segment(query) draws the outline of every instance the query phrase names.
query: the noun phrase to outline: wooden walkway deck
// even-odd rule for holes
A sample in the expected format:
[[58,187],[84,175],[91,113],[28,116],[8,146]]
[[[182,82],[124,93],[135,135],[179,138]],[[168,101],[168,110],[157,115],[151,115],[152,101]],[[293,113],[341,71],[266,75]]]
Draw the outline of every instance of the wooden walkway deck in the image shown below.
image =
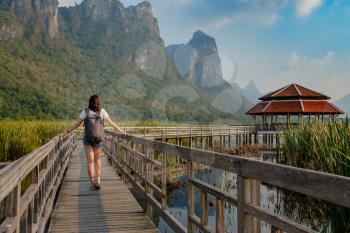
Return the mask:
[[66,233],[73,232],[126,232],[130,233],[137,232],[149,233],[158,232],[157,228],[145,214],[143,210],[129,191],[127,187],[109,164],[105,156],[101,157],[102,167],[102,189],[98,191],[93,191],[89,190],[89,181],[87,173],[87,164],[83,147],[81,142],[79,142],[70,160],[69,165],[57,203],[52,216],[49,232],[62,232]]

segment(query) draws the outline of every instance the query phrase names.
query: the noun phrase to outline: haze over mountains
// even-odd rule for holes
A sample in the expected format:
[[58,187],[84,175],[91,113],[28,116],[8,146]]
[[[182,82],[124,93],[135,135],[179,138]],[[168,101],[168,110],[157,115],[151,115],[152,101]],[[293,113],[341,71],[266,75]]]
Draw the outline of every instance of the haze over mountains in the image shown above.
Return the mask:
[[[247,109],[244,96],[237,103],[233,97],[231,102],[227,102],[226,89],[232,89],[228,83],[218,83],[220,70],[204,69],[205,57],[212,47],[207,47],[206,41],[201,41],[201,36],[195,37],[191,44],[198,49],[199,61],[195,64],[197,72],[191,73],[191,79],[186,79],[166,55],[163,41],[159,34],[157,19],[153,15],[151,5],[147,2],[125,8],[118,0],[84,0],[81,4],[68,8],[59,8],[57,0],[40,1],[30,0],[2,0],[0,4],[0,113],[0,117],[74,118],[86,104],[89,95],[97,93],[101,96],[105,107],[113,117],[128,119],[148,118],[211,123],[223,118],[234,123],[248,120],[242,113]],[[219,62],[214,54],[209,62]]]

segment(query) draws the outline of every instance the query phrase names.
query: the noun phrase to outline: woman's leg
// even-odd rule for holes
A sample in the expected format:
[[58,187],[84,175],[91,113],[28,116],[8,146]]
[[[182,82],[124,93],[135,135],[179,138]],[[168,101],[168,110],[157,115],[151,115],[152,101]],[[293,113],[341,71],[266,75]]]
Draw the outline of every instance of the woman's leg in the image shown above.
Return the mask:
[[94,182],[94,162],[93,157],[94,157],[92,149],[90,145],[84,145],[84,146],[86,153],[88,173],[91,184],[92,186]]
[[100,148],[96,147],[98,148],[93,148],[94,155],[95,171],[96,179],[97,183],[100,183],[101,177],[101,162],[100,160],[101,148]]

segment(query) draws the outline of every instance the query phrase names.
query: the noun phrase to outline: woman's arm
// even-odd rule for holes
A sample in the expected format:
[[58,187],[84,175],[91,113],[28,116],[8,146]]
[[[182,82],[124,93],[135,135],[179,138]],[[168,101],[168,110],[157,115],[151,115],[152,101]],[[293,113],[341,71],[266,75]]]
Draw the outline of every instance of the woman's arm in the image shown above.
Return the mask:
[[123,134],[127,134],[116,124],[108,117],[107,119],[106,117],[106,119],[110,126],[111,126],[116,130],[122,133]]
[[69,133],[75,130],[76,129],[82,124],[83,120],[84,119],[79,118],[75,124],[71,127],[66,130],[67,133]]

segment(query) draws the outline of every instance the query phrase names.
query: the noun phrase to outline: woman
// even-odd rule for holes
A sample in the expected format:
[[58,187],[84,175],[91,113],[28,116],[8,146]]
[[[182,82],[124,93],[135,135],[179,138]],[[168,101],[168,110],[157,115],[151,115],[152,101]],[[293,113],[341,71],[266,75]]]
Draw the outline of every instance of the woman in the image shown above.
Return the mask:
[[97,95],[92,95],[89,100],[89,106],[81,112],[80,116],[77,122],[70,128],[65,132],[69,133],[73,131],[77,128],[84,122],[85,129],[84,131],[83,142],[85,150],[88,163],[88,173],[91,183],[90,190],[97,189],[97,190],[101,188],[100,182],[101,174],[101,165],[100,158],[102,145],[103,126],[104,121],[106,121],[116,130],[124,134],[126,133],[116,124],[111,120],[108,114],[101,106],[99,98]]

